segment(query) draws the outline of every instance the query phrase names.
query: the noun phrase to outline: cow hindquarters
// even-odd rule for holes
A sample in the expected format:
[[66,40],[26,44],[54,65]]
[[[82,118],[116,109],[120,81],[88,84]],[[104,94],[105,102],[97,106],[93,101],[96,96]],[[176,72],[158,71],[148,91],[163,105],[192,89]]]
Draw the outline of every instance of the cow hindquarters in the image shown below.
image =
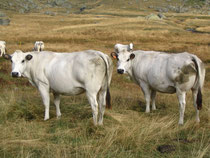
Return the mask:
[[196,56],[192,56],[192,61],[194,62],[196,70],[197,70],[197,81],[196,79],[195,84],[192,88],[193,102],[193,103],[196,110],[196,122],[200,122],[199,115],[199,110],[201,110],[202,106],[202,95],[201,91],[204,83],[205,77],[205,68],[203,63],[199,61],[199,60]]

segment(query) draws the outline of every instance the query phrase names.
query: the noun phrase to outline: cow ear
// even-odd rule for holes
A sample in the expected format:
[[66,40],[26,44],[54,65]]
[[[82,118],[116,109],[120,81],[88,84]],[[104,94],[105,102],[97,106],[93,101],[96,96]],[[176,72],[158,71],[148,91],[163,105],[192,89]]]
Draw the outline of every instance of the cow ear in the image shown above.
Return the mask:
[[26,60],[30,60],[34,57],[33,56],[29,54],[25,57]]
[[7,60],[11,60],[11,56],[8,54],[4,54],[3,57]]
[[131,53],[133,54],[130,54],[130,58],[131,60],[135,58],[135,54]]
[[129,46],[129,51],[133,51],[133,43],[130,43]]
[[111,55],[114,59],[117,59],[117,55],[118,56],[115,52],[112,52]]

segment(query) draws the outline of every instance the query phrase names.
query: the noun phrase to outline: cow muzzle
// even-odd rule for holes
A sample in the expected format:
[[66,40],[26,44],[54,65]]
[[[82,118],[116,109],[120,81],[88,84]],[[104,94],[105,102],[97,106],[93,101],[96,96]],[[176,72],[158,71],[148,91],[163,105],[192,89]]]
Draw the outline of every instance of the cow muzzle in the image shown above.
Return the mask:
[[124,69],[117,69],[117,71],[119,74],[123,74],[124,73]]
[[19,77],[19,73],[17,72],[12,72],[12,77]]

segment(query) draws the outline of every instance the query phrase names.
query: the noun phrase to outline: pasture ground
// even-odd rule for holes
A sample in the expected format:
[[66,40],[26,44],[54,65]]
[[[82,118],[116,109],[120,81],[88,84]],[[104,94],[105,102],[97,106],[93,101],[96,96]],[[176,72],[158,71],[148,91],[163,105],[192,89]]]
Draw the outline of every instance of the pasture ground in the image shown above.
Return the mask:
[[[92,158],[113,157],[125,158],[141,157],[145,158],[156,157],[187,157],[210,158],[210,152],[210,35],[210,16],[189,14],[184,14],[168,13],[164,15],[168,18],[161,20],[146,20],[144,17],[150,13],[147,12],[134,10],[106,9],[98,7],[97,10],[88,11],[83,14],[75,14],[51,16],[43,15],[38,13],[20,14],[10,12],[6,13],[11,17],[11,24],[8,26],[0,26],[0,39],[7,41],[7,49],[10,54],[19,49],[23,51],[28,51],[32,50],[34,41],[41,40],[45,42],[45,50],[61,52],[69,52],[90,49],[99,50],[108,54],[113,51],[114,44],[118,43],[127,44],[133,41],[135,49],[163,51],[174,53],[187,51],[197,55],[206,63],[206,77],[203,92],[203,108],[200,113],[201,124],[195,123],[195,110],[192,103],[191,91],[188,93],[184,125],[178,126],[179,110],[178,103],[176,95],[162,94],[158,92],[156,100],[157,110],[148,114],[144,113],[145,109],[145,102],[143,94],[138,86],[129,80],[127,76],[119,75],[116,72],[116,62],[114,62],[115,66],[113,73],[113,77],[110,92],[111,92],[113,109],[105,112],[104,126],[100,127],[94,127],[92,120],[91,108],[85,95],[65,97],[61,97],[61,107],[62,117],[56,120],[55,108],[51,100],[50,117],[52,118],[48,121],[43,121],[44,115],[44,109],[41,98],[37,90],[29,84],[27,80],[22,78],[14,79],[10,76],[11,66],[10,62],[0,58],[0,158],[7,158],[13,157],[24,158],[49,158],[88,157]],[[157,148],[162,145],[171,145],[174,151],[164,153],[160,153]],[[196,29],[202,33],[194,33],[185,30],[191,28]]]

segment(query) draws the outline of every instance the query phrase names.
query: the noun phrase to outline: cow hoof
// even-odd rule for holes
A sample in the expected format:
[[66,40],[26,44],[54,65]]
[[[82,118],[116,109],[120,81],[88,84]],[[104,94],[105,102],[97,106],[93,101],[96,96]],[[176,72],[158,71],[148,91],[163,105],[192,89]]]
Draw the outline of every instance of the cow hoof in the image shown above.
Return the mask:
[[150,113],[150,110],[146,110],[145,113]]
[[49,119],[49,118],[45,118],[44,121],[50,120]]
[[183,121],[179,121],[178,125],[179,123],[179,125],[183,125]]
[[153,110],[157,110],[155,106],[154,108],[151,109]]
[[99,126],[103,126],[103,122],[99,122],[98,124]]
[[60,119],[61,117],[61,115],[57,116],[57,119]]
[[200,123],[200,119],[196,119],[196,122],[199,123]]

